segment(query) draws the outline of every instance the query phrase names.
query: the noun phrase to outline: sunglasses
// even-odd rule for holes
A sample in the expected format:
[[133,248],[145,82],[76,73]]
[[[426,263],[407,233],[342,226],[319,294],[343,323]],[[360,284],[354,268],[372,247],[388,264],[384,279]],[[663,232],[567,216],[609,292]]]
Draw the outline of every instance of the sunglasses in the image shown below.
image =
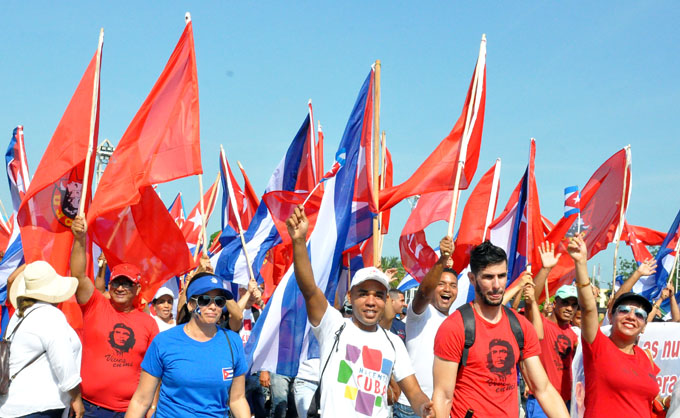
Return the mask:
[[136,284],[127,279],[117,279],[115,280],[114,280],[109,283],[109,287],[112,289],[116,289],[122,286],[124,289],[128,290],[132,289],[135,285]]
[[635,317],[643,321],[646,321],[647,317],[647,313],[644,309],[626,305],[620,305],[616,308],[616,312],[625,315],[629,314],[632,311],[634,311]]
[[226,305],[227,299],[225,296],[215,296],[202,295],[191,298],[195,300],[199,307],[204,307],[208,306],[213,302],[218,308],[222,308]]

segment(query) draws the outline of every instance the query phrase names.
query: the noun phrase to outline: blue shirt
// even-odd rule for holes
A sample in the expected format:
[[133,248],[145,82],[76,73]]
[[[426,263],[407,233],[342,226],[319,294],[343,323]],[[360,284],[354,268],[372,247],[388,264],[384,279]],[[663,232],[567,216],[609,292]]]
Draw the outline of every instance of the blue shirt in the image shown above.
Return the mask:
[[[160,333],[155,337],[147,351],[141,366],[143,370],[162,381],[156,415],[157,418],[185,416],[212,417],[226,417],[228,413],[229,393],[234,376],[240,376],[246,373],[247,367],[242,341],[238,335],[232,331],[219,329],[215,336],[210,341],[200,342],[189,337],[184,330],[184,326],[180,325]],[[227,341],[227,336],[233,352],[233,361]]]

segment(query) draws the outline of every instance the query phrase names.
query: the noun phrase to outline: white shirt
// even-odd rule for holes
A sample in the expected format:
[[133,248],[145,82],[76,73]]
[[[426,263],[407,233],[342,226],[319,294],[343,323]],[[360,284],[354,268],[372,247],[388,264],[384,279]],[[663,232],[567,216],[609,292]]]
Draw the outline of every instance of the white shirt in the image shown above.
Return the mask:
[[[319,342],[321,350],[320,366],[326,365],[326,359],[330,359],[321,379],[321,411],[324,418],[338,417],[345,418],[354,416],[361,417],[385,418],[389,415],[386,395],[391,373],[398,382],[414,373],[404,345],[399,337],[379,327],[373,332],[363,331],[354,325],[351,318],[343,318],[339,311],[329,305],[318,327],[311,327]],[[345,327],[340,335],[337,350],[333,348],[336,333],[344,323]]]
[[314,382],[318,382],[321,371],[322,366],[319,358],[309,358],[300,362],[296,378],[304,379],[305,380]]
[[168,323],[164,321],[156,315],[152,315],[153,318],[156,322],[158,326],[160,332],[167,330],[174,327],[176,324],[174,319],[169,323]]
[[[67,322],[65,316],[58,308],[43,302],[38,302],[24,311],[25,320],[21,324],[12,340],[10,354],[10,376],[15,373],[36,356],[44,352],[38,359],[19,373],[11,384],[7,395],[0,398],[0,417],[16,417],[47,410],[64,408],[69,405],[71,399],[68,392],[81,382],[80,371],[82,345],[77,335]],[[6,336],[10,335],[20,319],[15,312],[8,324]]]
[[[406,338],[405,343],[410,359],[415,370],[415,374],[418,382],[423,392],[430,398],[432,397],[433,387],[433,376],[432,371],[433,367],[434,355],[433,347],[436,334],[440,326],[447,316],[439,311],[428,303],[424,311],[420,314],[416,314],[413,310],[412,304],[409,304],[406,319]],[[404,405],[409,405],[409,402],[403,392],[399,398],[398,402]]]

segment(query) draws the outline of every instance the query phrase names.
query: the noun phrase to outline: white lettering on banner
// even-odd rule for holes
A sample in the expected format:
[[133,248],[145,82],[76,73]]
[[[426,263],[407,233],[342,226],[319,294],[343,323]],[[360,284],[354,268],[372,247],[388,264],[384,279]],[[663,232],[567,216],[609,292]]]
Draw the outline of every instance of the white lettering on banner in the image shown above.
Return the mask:
[[[649,351],[655,363],[661,369],[656,378],[661,397],[669,396],[674,389],[677,382],[680,378],[680,345],[680,323],[662,322],[648,323],[638,343],[640,347]],[[579,344],[572,366],[572,374],[574,378],[572,384],[572,399],[571,418],[577,418],[583,417],[584,409],[583,400],[585,392],[584,385],[581,344]],[[610,335],[610,326],[600,328],[605,335]]]

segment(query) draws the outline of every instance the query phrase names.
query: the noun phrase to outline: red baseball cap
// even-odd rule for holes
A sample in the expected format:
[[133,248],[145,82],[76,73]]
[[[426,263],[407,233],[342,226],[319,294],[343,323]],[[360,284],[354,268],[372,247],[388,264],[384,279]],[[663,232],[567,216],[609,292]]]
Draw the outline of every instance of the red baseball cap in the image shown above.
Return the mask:
[[138,267],[132,264],[126,263],[122,263],[124,264],[119,264],[114,267],[111,273],[111,280],[121,276],[129,279],[133,282],[139,284],[141,280],[141,272]]

